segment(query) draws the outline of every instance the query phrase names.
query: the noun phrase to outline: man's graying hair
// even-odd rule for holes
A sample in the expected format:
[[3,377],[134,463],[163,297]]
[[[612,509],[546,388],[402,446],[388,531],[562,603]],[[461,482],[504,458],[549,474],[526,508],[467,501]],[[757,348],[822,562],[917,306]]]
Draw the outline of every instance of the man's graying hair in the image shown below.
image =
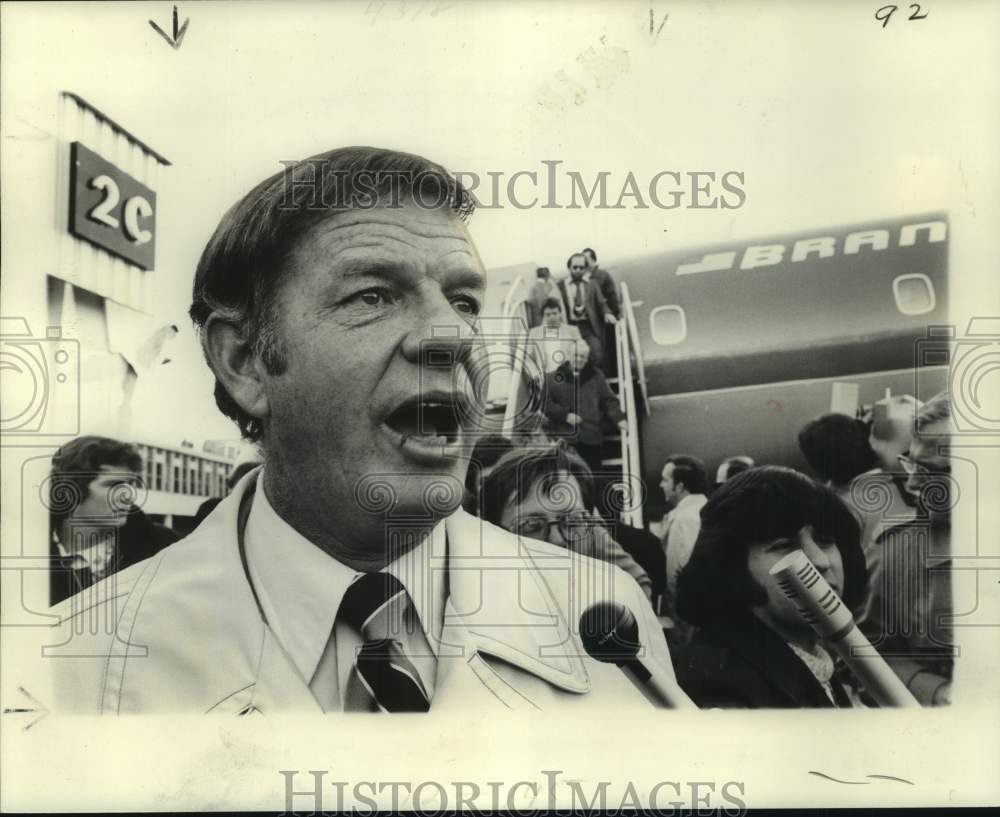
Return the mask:
[[[276,295],[287,272],[286,261],[300,238],[313,226],[338,213],[377,207],[398,208],[411,201],[427,209],[448,209],[464,222],[476,208],[475,198],[441,166],[417,155],[370,147],[349,147],[332,150],[298,162],[284,162],[285,168],[257,185],[225,214],[201,255],[196,271],[189,314],[199,333],[208,360],[204,327],[210,316],[216,313],[237,326],[271,374],[282,374],[286,361],[277,331]],[[259,420],[245,413],[216,379],[215,398],[220,411],[236,421],[244,438],[258,442],[264,432]]]

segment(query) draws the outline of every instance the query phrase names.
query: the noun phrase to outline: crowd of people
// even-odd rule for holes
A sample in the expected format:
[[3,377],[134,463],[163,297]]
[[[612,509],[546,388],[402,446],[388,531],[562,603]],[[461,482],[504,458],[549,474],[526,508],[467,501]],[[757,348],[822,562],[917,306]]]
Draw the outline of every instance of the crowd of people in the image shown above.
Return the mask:
[[[953,662],[950,633],[941,623],[950,610],[948,502],[940,496],[950,465],[936,444],[951,428],[948,394],[940,394],[923,406],[907,395],[880,401],[866,418],[829,413],[808,423],[798,434],[799,447],[818,480],[783,466],[759,465],[746,454],[725,458],[710,484],[703,460],[689,454],[670,455],[663,463],[659,487],[670,510],[643,530],[622,522],[621,485],[594,477],[601,465],[587,435],[572,438],[560,432],[587,424],[573,421],[555,380],[552,438],[518,442],[499,435],[484,436],[474,447],[466,477],[465,510],[518,536],[548,543],[614,565],[634,580],[660,617],[682,687],[701,706],[772,707],[861,706],[872,703],[844,663],[835,659],[796,609],[775,590],[767,570],[788,550],[800,548],[842,598],[889,665],[923,705],[948,703]],[[51,603],[57,603],[107,577],[152,556],[181,537],[128,501],[142,480],[143,464],[134,445],[104,437],[84,436],[64,445],[53,458],[50,486],[52,552]],[[616,410],[594,404],[594,413],[618,418],[617,400],[604,383],[599,396]],[[259,462],[240,464],[227,481],[229,490]],[[223,500],[212,497],[197,511],[197,525]],[[576,344],[577,371],[590,355],[587,344]]]
[[[264,180],[226,213],[198,263],[190,312],[215,381],[216,404],[264,454],[262,466],[246,473],[193,533],[176,542],[126,502],[106,525],[108,482],[135,482],[142,466],[130,445],[85,437],[64,446],[53,460],[52,545],[60,570],[74,582],[61,595],[125,568],[121,592],[93,601],[91,612],[128,620],[128,630],[77,632],[69,612],[57,626],[94,660],[49,661],[62,706],[90,712],[226,711],[448,711],[449,705],[538,709],[631,701],[648,705],[651,688],[703,707],[842,707],[872,705],[873,697],[775,585],[771,569],[800,550],[849,608],[900,681],[925,706],[950,702],[953,653],[950,631],[948,456],[951,410],[946,392],[923,404],[900,397],[881,401],[864,418],[825,416],[801,429],[800,446],[816,477],[736,453],[720,465],[711,484],[702,460],[690,451],[671,455],[662,463],[660,489],[671,510],[644,530],[623,523],[629,492],[600,467],[600,435],[610,427],[630,432],[606,380],[605,328],[621,314],[615,285],[590,249],[569,258],[567,279],[554,283],[543,269],[529,300],[533,322],[573,350],[543,355],[546,425],[528,438],[478,437],[460,424],[462,352],[474,339],[485,288],[485,272],[465,224],[475,201],[442,167],[419,156],[357,146],[329,151]],[[631,614],[648,687],[585,649],[581,612],[610,607]],[[382,179],[376,198],[399,206],[354,207],[349,218],[311,205],[316,199],[346,201],[370,178]],[[117,533],[140,524],[139,548]],[[872,485],[893,499],[874,507]],[[69,498],[55,488],[73,482]],[[435,208],[418,204],[434,193]]]
[[701,706],[749,707],[873,706],[872,698],[775,585],[768,571],[787,552],[800,548],[846,604],[873,645],[921,705],[949,703],[954,654],[951,633],[944,621],[950,610],[949,552],[948,459],[937,448],[950,429],[950,398],[944,392],[922,405],[907,395],[882,400],[863,418],[829,413],[807,424],[799,434],[800,448],[816,478],[786,467],[758,463],[745,454],[725,458],[710,484],[703,460],[689,454],[670,455],[664,462],[659,486],[670,510],[645,531],[627,526],[597,495],[616,486],[597,483],[584,453],[561,438],[519,446],[503,437],[483,438],[473,455],[467,485],[467,505],[487,521],[525,537],[542,540],[615,564],[637,580],[661,617],[682,688]]

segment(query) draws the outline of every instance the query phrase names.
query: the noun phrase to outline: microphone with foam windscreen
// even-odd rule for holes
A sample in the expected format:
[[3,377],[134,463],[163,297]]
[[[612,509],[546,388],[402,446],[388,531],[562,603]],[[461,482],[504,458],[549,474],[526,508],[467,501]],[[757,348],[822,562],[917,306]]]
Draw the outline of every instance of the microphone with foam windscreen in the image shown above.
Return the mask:
[[593,604],[585,610],[580,619],[579,628],[582,643],[588,654],[597,661],[616,664],[636,687],[656,706],[668,708],[696,708],[688,696],[676,685],[658,677],[647,668],[638,656],[640,645],[638,622],[631,610],[619,603],[606,601]]
[[769,569],[779,589],[793,602],[805,621],[815,630],[818,635],[838,653],[880,706],[895,707],[920,707],[918,702],[858,628],[850,611],[808,558],[802,550],[795,550],[782,558]]

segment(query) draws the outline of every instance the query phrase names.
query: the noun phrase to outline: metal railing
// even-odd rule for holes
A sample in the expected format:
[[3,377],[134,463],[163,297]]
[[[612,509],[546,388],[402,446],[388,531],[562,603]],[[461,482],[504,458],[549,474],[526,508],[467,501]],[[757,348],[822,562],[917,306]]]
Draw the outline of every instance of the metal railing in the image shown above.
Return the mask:
[[[615,326],[615,343],[618,367],[619,395],[619,402],[627,421],[627,429],[621,436],[622,483],[624,488],[627,508],[621,516],[626,524],[639,528],[643,528],[643,520],[641,502],[641,480],[638,435],[638,423],[633,382],[630,349],[631,332],[620,320]],[[627,289],[622,295],[627,296]]]
[[638,333],[638,329],[632,302],[627,284],[623,281],[620,286],[622,308],[622,316],[625,321],[631,348],[635,351],[636,368],[645,415],[649,417],[650,411],[647,384]]
[[[511,367],[510,379],[507,390],[507,398],[502,426],[502,434],[508,438],[512,437],[516,419],[520,409],[522,390],[522,376],[525,360],[528,350],[526,333],[528,324],[524,290],[524,276],[522,272],[514,279],[502,305],[502,316],[509,320]],[[518,331],[523,327],[525,332]]]
[[517,331],[518,327],[527,327],[527,316],[524,302],[522,299],[505,317],[510,318],[510,338],[511,372],[507,392],[507,399],[502,427],[503,436],[512,438],[516,419],[522,404],[523,373],[525,361],[529,351],[526,332]]

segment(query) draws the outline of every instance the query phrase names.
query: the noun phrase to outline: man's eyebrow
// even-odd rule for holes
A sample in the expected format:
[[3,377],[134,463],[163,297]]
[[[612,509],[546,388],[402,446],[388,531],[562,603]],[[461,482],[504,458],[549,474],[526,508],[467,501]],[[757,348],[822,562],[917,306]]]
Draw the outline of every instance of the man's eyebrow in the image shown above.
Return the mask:
[[457,270],[444,271],[442,284],[456,288],[485,289],[486,283],[485,277],[482,273],[468,267]]
[[[346,278],[353,277],[361,277],[370,275],[388,277],[398,276],[406,265],[396,259],[364,257],[354,257],[333,262],[333,269],[338,275]],[[379,245],[370,245],[374,247]]]
[[[413,274],[413,265],[402,259],[392,258],[362,257],[349,258],[334,262],[334,268],[338,276],[345,279],[357,277],[372,276],[387,278],[405,278]],[[485,289],[486,281],[483,274],[470,267],[463,267],[459,269],[446,270],[441,273],[442,284],[454,288],[464,288]],[[371,244],[373,248],[381,245]]]

